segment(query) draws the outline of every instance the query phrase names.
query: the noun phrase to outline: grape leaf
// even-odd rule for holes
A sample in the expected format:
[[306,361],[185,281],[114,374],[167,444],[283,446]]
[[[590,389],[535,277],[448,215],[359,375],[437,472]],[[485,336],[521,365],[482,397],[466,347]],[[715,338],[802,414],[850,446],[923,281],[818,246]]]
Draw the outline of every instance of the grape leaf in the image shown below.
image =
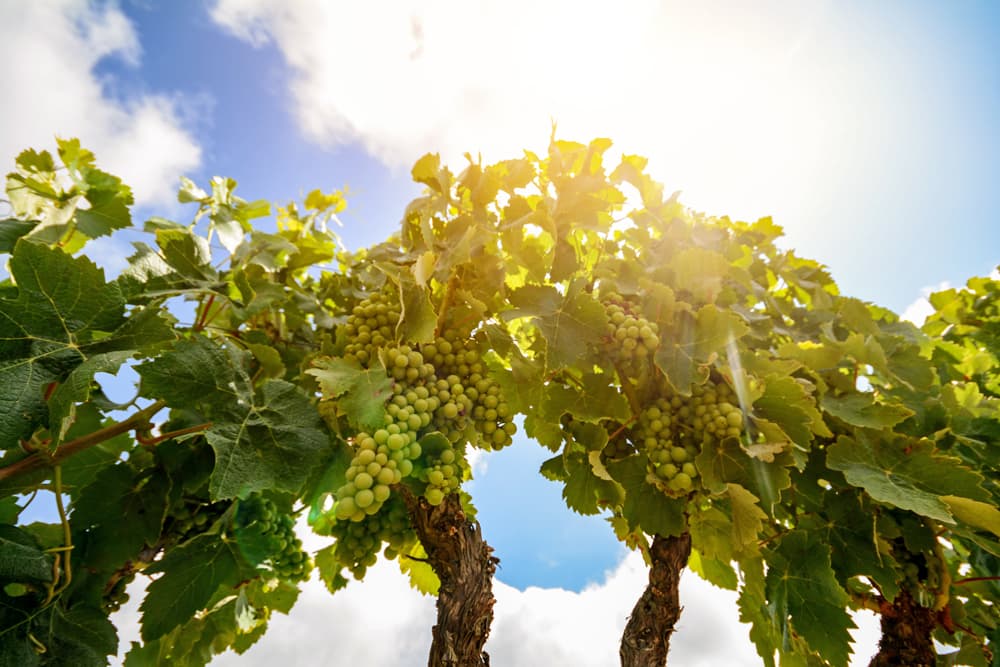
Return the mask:
[[703,485],[713,493],[727,493],[729,483],[739,484],[759,499],[764,510],[770,513],[773,507],[780,499],[781,492],[791,486],[791,478],[787,468],[791,463],[791,455],[786,452],[776,455],[773,462],[766,462],[750,456],[734,438],[727,438],[722,441],[710,440],[703,445],[702,451],[696,458],[695,462],[701,475]]
[[577,420],[597,423],[604,419],[613,419],[619,422],[625,422],[631,417],[631,411],[627,399],[618,388],[610,384],[608,375],[588,373],[582,377],[580,388],[552,383],[545,388],[541,409],[542,417],[556,423],[563,414],[570,414]]
[[783,536],[769,551],[767,559],[768,567],[766,582],[768,604],[781,636],[792,636],[792,629],[833,665],[848,665],[850,635],[848,631],[855,626],[845,608],[848,602],[848,596],[838,583],[831,565],[829,546],[804,531],[793,531]]
[[945,495],[960,496],[974,500],[989,501],[989,495],[979,486],[983,478],[977,473],[962,466],[959,459],[938,453],[931,442],[906,436],[869,431],[857,431],[857,438],[842,436],[827,451],[827,465],[834,470],[842,471],[849,483],[863,489],[876,500],[932,518],[949,523],[955,523],[949,507],[939,496]]
[[966,498],[950,495],[945,495],[940,498],[947,504],[952,514],[961,521],[976,528],[987,530],[1000,538],[1000,511],[994,505]]
[[854,491],[847,490],[839,492],[831,491],[823,495],[824,513],[803,517],[798,527],[818,533],[822,542],[831,546],[832,564],[841,582],[855,576],[866,576],[878,585],[882,595],[889,599],[894,598],[899,589],[896,572],[893,566],[895,562],[889,553],[881,553],[875,541],[876,531],[876,511],[871,502]]
[[242,559],[235,544],[220,539],[214,535],[200,535],[189,541],[176,546],[147,568],[146,572],[151,574],[162,573],[161,577],[154,579],[148,586],[146,596],[141,606],[141,633],[144,641],[155,640],[188,621],[206,606],[220,588],[235,588],[240,581],[253,575]]
[[433,341],[437,320],[437,314],[430,299],[429,291],[425,288],[418,285],[411,279],[400,279],[400,295],[401,311],[400,320],[395,332],[399,340],[416,343],[429,343]]
[[622,498],[620,490],[615,483],[598,477],[594,473],[589,458],[579,451],[565,457],[564,465],[568,474],[562,494],[563,498],[570,509],[582,515],[590,515],[597,514],[600,510],[600,506],[613,506],[621,502]]
[[152,360],[135,367],[141,378],[140,390],[143,395],[163,398],[171,407],[193,409],[211,417],[215,413],[224,414],[239,410],[252,401],[252,387],[244,366],[246,355],[231,348],[224,348],[205,336],[197,335],[185,340],[178,341],[170,351],[161,354]]
[[205,435],[215,454],[216,460],[210,483],[210,493],[214,500],[244,496],[254,491],[272,489],[297,493],[303,486],[313,467],[319,464],[332,445],[318,413],[300,388],[282,380],[267,380],[253,397],[250,405],[241,406],[246,412],[229,415],[214,422]]
[[58,249],[21,240],[16,245],[10,261],[11,274],[17,285],[17,297],[0,301],[0,441],[5,449],[28,436],[39,426],[47,423],[46,389],[51,383],[61,381],[84,360],[94,344],[99,341],[105,352],[113,348],[114,333],[125,324],[124,301],[117,287],[104,281],[103,271],[86,258],[74,258]]
[[741,586],[737,602],[739,610],[739,620],[752,625],[749,635],[765,667],[775,667],[774,657],[780,646],[780,641],[776,635],[770,611],[767,605],[764,565],[763,559],[759,557],[740,564],[743,577],[743,586]]
[[325,585],[328,591],[332,594],[346,587],[349,581],[342,573],[344,568],[336,556],[336,543],[317,551],[314,555],[314,563],[317,569],[320,579]]
[[503,314],[508,320],[527,317],[538,327],[546,341],[546,365],[551,369],[575,366],[586,356],[591,346],[595,346],[606,331],[607,319],[604,309],[595,298],[584,290],[584,283],[575,280],[562,295],[554,286],[536,285],[526,285],[510,293],[510,300],[515,308]]
[[366,370],[361,369],[357,363],[343,359],[326,357],[313,360],[314,367],[305,372],[316,377],[326,398],[339,398],[338,407],[347,414],[348,421],[360,431],[370,432],[384,425],[385,403],[392,394],[392,381],[381,366]]
[[720,588],[727,590],[738,590],[738,578],[736,572],[729,563],[702,555],[697,549],[692,549],[688,562],[687,567],[696,573],[703,579]]
[[92,534],[85,558],[88,566],[103,569],[112,569],[132,558],[146,545],[154,545],[160,536],[170,484],[169,478],[161,471],[137,474],[128,463],[120,463],[106,469],[96,476],[93,482],[79,492],[72,506],[73,527],[78,530],[89,528]]
[[745,322],[736,313],[721,310],[712,305],[706,305],[693,314],[684,310],[678,310],[671,326],[660,332],[661,344],[655,354],[655,362],[677,393],[687,396],[691,394],[691,387],[704,381],[708,374],[708,367],[714,356],[722,352],[727,344],[742,337],[749,329]]
[[18,582],[36,581],[43,582],[48,582],[52,580],[52,568],[51,557],[43,552],[31,536],[15,526],[0,523],[0,580]]
[[407,554],[401,554],[397,559],[401,572],[408,577],[411,587],[426,595],[437,596],[441,585],[439,578],[427,561],[427,553],[418,540],[412,547]]
[[756,546],[762,527],[762,521],[768,517],[758,504],[758,498],[740,485],[729,483],[727,487],[732,516],[732,529],[730,537],[735,555],[741,555],[749,551],[756,551]]
[[794,442],[804,449],[809,449],[814,433],[827,437],[832,437],[813,401],[803,385],[791,377],[780,377],[770,376],[765,379],[764,393],[753,402],[753,416],[761,417],[775,424]]
[[687,528],[684,513],[685,503],[684,499],[667,497],[658,489],[646,481],[646,470],[647,460],[644,455],[633,455],[617,461],[608,461],[607,470],[624,489],[625,497],[622,513],[632,529],[640,529],[649,534],[657,534],[663,536],[679,535]]
[[824,395],[821,400],[821,405],[824,410],[850,424],[857,426],[869,428],[890,428],[901,422],[913,414],[911,410],[898,405],[889,405],[875,402],[874,398],[871,394],[853,393],[842,396]]

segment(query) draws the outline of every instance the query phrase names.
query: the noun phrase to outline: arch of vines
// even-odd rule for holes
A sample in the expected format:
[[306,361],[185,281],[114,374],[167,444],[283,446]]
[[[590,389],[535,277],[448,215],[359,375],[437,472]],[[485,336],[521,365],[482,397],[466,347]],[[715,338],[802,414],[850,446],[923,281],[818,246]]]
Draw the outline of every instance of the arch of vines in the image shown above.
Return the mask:
[[[681,605],[676,582],[686,565],[717,586],[739,591],[739,612],[765,665],[847,665],[852,609],[880,613],[883,635],[873,665],[999,664],[1000,518],[997,473],[1000,436],[1000,281],[983,277],[931,297],[936,311],[921,330],[885,309],[842,295],[822,265],[775,245],[782,231],[767,218],[749,224],[692,213],[650,179],[639,156],[605,167],[606,139],[584,144],[553,140],[548,153],[469,167],[457,177],[428,155],[412,171],[426,191],[406,207],[398,234],[365,251],[345,251],[328,225],[346,205],[340,193],[311,192],[303,203],[279,208],[273,234],[254,229],[253,220],[271,214],[270,205],[238,198],[233,179],[214,178],[208,191],[185,179],[178,197],[195,211],[191,223],[151,218],[121,274],[110,280],[87,256],[87,241],[131,226],[131,191],[74,140],[60,140],[58,156],[27,150],[6,179],[10,217],[0,221],[0,252],[8,254],[9,276],[0,291],[0,665],[102,665],[119,650],[113,614],[135,577],[147,578],[139,643],[132,644],[125,665],[202,665],[227,648],[242,653],[262,636],[273,613],[288,613],[304,580],[318,576],[334,594],[382,558],[394,558],[416,587],[438,598],[429,665],[487,665],[484,647],[492,618],[494,557],[462,483],[470,478],[468,452],[508,447],[518,427],[553,454],[539,472],[560,484],[569,510],[604,517],[618,538],[646,556],[651,581],[625,625],[619,651],[624,665],[663,665]],[[132,401],[118,405],[104,395],[94,375],[117,372],[130,363],[140,376]],[[53,493],[59,516],[49,523],[19,521],[27,505]],[[330,546],[308,554],[294,531],[306,521]]]

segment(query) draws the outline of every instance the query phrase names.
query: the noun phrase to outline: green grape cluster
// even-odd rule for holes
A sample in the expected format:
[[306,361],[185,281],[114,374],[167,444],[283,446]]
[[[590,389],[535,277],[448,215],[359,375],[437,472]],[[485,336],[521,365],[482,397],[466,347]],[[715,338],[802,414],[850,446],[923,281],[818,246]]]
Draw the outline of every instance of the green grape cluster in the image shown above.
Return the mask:
[[638,305],[615,293],[610,293],[602,300],[609,323],[606,331],[605,342],[616,362],[629,366],[646,360],[659,344],[659,332],[657,324],[646,319],[640,311]]
[[357,579],[363,578],[368,567],[373,566],[384,542],[388,544],[385,550],[386,557],[393,558],[407,550],[417,540],[410,523],[406,506],[398,496],[395,496],[381,506],[377,513],[366,515],[359,521],[333,521],[329,533],[337,539],[335,553],[335,557],[339,563],[350,570]]
[[105,589],[102,598],[102,606],[107,613],[117,612],[121,607],[129,601],[130,597],[127,592],[128,585],[135,579],[135,572],[129,572],[120,576],[116,575]]
[[436,506],[443,502],[445,495],[458,489],[461,483],[461,469],[454,449],[449,448],[442,451],[429,462],[424,472],[424,477],[426,477],[427,485],[423,495],[431,506]]
[[504,399],[500,386],[487,374],[478,345],[469,332],[464,335],[454,328],[448,328],[433,343],[422,346],[422,351],[436,370],[437,379],[435,386],[441,404],[434,417],[434,426],[455,443],[467,441],[484,448],[499,449],[510,445],[517,426],[511,421],[513,411]]
[[724,382],[720,381],[692,388],[692,394],[689,398],[678,395],[659,397],[640,414],[637,424],[632,428],[632,437],[637,447],[645,452],[648,459],[647,480],[671,495],[685,495],[698,487],[699,470],[694,462],[707,438],[740,437],[744,419],[742,411],[730,402],[735,400],[731,388]]
[[295,534],[293,517],[279,511],[273,502],[266,498],[255,494],[240,502],[233,528],[238,541],[242,535],[250,534],[263,537],[266,541],[267,554],[264,560],[279,578],[292,581],[301,581],[307,578],[312,565],[307,554],[303,551],[301,541]]
[[180,498],[173,502],[168,510],[165,522],[164,542],[172,544],[184,542],[193,537],[206,531],[229,508],[229,503],[224,502],[208,503],[195,499]]
[[328,400],[320,400],[317,404],[317,411],[330,430],[336,432],[338,431],[338,423],[339,413],[336,401]]
[[397,292],[388,284],[385,288],[363,300],[353,308],[343,331],[349,341],[344,350],[345,358],[355,359],[364,367],[368,367],[373,360],[377,358],[377,350],[394,341],[395,329],[400,319],[401,311]]

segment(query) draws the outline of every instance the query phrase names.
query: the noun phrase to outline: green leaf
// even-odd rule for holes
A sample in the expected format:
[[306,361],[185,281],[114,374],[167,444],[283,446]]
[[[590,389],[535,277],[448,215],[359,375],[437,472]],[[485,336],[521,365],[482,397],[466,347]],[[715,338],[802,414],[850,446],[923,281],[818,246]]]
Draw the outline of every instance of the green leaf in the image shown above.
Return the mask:
[[93,534],[85,558],[91,568],[114,569],[133,557],[146,545],[154,545],[160,536],[171,482],[164,472],[136,473],[128,463],[121,463],[106,469],[96,476],[93,482],[80,491],[72,506],[71,519],[75,530],[89,528]]
[[814,433],[828,437],[832,437],[810,395],[802,384],[791,377],[779,377],[771,376],[766,379],[764,393],[753,404],[754,416],[764,418],[777,425],[788,437],[793,442],[806,449],[810,446]]
[[509,297],[515,309],[503,314],[508,319],[527,317],[538,327],[547,344],[546,364],[551,369],[576,366],[600,340],[606,330],[607,320],[604,308],[592,295],[585,291],[582,281],[576,281],[567,288],[564,296],[552,286],[526,285],[516,290]]
[[426,595],[437,597],[441,585],[440,580],[427,561],[427,553],[418,540],[410,549],[407,554],[401,554],[397,559],[401,572],[408,576],[411,587]]
[[245,355],[230,347],[224,348],[206,336],[198,335],[185,340],[178,341],[171,350],[135,368],[141,378],[140,390],[143,396],[155,396],[167,401],[171,407],[192,409],[208,415],[238,411],[252,401],[250,380],[244,367]]
[[392,382],[381,365],[367,370],[362,370],[357,362],[336,358],[319,358],[313,361],[314,368],[307,370],[306,373],[316,376],[326,398],[339,398],[339,407],[347,416],[349,422],[359,430],[370,432],[384,424],[385,402],[392,396]]
[[644,455],[633,455],[617,461],[609,461],[607,465],[608,472],[624,488],[625,498],[622,513],[632,529],[640,529],[649,534],[668,536],[680,535],[686,528],[684,511],[686,503],[684,499],[667,497],[658,489],[646,481],[646,470],[647,460]]
[[762,522],[767,518],[767,514],[758,506],[759,499],[743,487],[737,484],[728,484],[727,488],[732,514],[732,530],[730,538],[736,554],[756,551],[756,547],[762,527]]
[[128,350],[94,355],[75,368],[51,396],[49,403],[49,411],[50,415],[49,426],[55,444],[61,442],[76,417],[76,403],[88,401],[95,384],[94,377],[96,373],[117,374],[122,364],[135,354],[135,350]]
[[850,629],[855,627],[846,609],[849,600],[847,594],[838,583],[830,563],[830,547],[803,531],[794,531],[783,536],[767,554],[768,569],[766,579],[768,605],[787,646],[791,635],[795,632],[834,666],[847,665],[850,652]]
[[52,566],[51,557],[43,552],[32,537],[15,526],[0,524],[0,580],[16,582],[26,582],[31,581],[48,582],[52,580]]
[[233,413],[226,421],[217,420],[206,433],[206,439],[214,451],[216,460],[210,483],[210,493],[214,500],[244,496],[255,491],[274,490],[299,493],[313,468],[320,463],[330,447],[329,437],[316,410],[301,389],[283,380],[267,380],[253,397],[253,403],[245,406],[242,414]]
[[670,264],[674,272],[674,291],[686,291],[693,303],[705,302],[712,303],[721,291],[723,281],[730,271],[730,263],[725,257],[716,252],[695,246],[682,249],[672,260]]
[[0,220],[0,253],[8,253],[12,252],[18,239],[32,231],[38,223],[37,221],[21,220],[11,218]]
[[141,633],[144,641],[155,640],[188,621],[198,612],[205,608],[220,587],[234,588],[248,573],[235,544],[219,539],[217,535],[200,535],[189,541],[173,548],[160,560],[153,563],[146,571],[150,574],[163,573],[151,582],[142,605]]
[[838,397],[827,394],[822,397],[821,404],[823,409],[836,417],[852,425],[867,428],[891,428],[911,416],[914,412],[902,406],[876,403],[873,395],[862,393],[852,393]]
[[773,506],[779,502],[782,491],[792,485],[788,466],[792,465],[791,455],[786,452],[777,455],[771,463],[750,456],[733,437],[719,442],[713,439],[705,443],[695,462],[702,476],[702,484],[713,493],[727,493],[731,482],[743,487],[759,499],[765,511],[771,514]]
[[994,505],[966,498],[950,495],[945,495],[940,498],[946,503],[952,514],[962,522],[974,527],[992,532],[996,536],[1000,537],[1000,511]]
[[416,343],[428,343],[433,342],[435,329],[437,324],[437,314],[431,301],[429,292],[426,288],[419,286],[412,280],[401,280],[400,285],[401,315],[396,330],[398,340]]
[[886,548],[885,553],[880,552],[876,541],[878,512],[871,501],[852,489],[839,492],[830,491],[823,494],[823,514],[804,517],[798,526],[816,533],[823,542],[830,545],[832,553],[832,564],[841,582],[856,576],[865,576],[872,580],[887,599],[894,598],[899,589],[894,560]]
[[621,491],[614,482],[600,478],[595,475],[589,458],[580,452],[565,457],[565,469],[568,475],[562,494],[563,498],[570,509],[582,515],[590,515],[597,514],[602,506],[613,506],[620,503],[622,499]]
[[[0,300],[0,443],[6,448],[29,436],[37,427],[48,424],[48,410],[45,399],[50,384],[62,381],[90,355],[130,349],[140,332],[149,333],[132,321],[142,317],[138,314],[126,319],[123,296],[116,285],[105,283],[102,271],[86,258],[74,258],[58,249],[22,240],[17,243],[10,263],[11,273],[17,285],[17,298]],[[153,330],[152,338],[161,338],[171,335],[154,313],[151,320],[141,320]],[[65,432],[65,404],[60,419],[59,431]]]
[[932,518],[949,523],[954,523],[949,507],[939,496],[945,495],[960,496],[975,500],[989,501],[990,497],[980,486],[983,477],[962,465],[959,459],[938,453],[931,442],[907,436],[868,431],[858,431],[856,440],[843,435],[827,450],[827,465],[834,470],[842,471],[849,483],[863,489],[876,500]]
[[343,566],[336,556],[336,544],[333,544],[316,552],[314,556],[314,562],[319,574],[320,579],[326,586],[328,591],[332,594],[346,587],[349,582],[347,578],[343,576]]
[[730,564],[716,559],[703,556],[697,549],[692,549],[687,565],[691,570],[698,574],[701,578],[718,587],[727,590],[738,590],[738,578],[736,572]]
[[563,414],[571,414],[575,420],[596,423],[606,419],[612,419],[619,422],[626,422],[631,416],[631,410],[626,398],[619,388],[609,383],[612,379],[605,374],[588,373],[583,376],[579,387],[552,383],[545,387],[541,409],[542,417],[556,423]]
[[728,344],[741,338],[749,329],[745,322],[735,313],[721,310],[712,305],[706,305],[693,314],[684,310],[678,310],[671,326],[660,332],[661,344],[655,355],[656,364],[661,369],[676,393],[689,396],[693,385],[702,383],[707,378],[709,366],[725,349]]

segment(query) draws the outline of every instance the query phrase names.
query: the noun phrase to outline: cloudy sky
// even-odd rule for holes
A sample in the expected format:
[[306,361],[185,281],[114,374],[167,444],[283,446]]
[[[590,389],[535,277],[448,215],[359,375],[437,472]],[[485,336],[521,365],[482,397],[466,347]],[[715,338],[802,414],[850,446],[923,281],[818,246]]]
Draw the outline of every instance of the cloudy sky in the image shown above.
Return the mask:
[[[828,265],[845,292],[919,317],[925,291],[991,271],[1000,261],[999,186],[1000,160],[1000,5],[988,2],[627,2],[325,2],[321,0],[243,0],[97,3],[80,0],[0,0],[0,90],[0,164],[9,165],[20,148],[53,146],[53,136],[79,136],[105,167],[135,186],[138,215],[186,216],[173,197],[181,173],[203,183],[214,174],[236,177],[243,197],[288,201],[314,188],[349,188],[342,236],[351,248],[381,240],[396,227],[404,204],[418,191],[408,180],[409,165],[425,151],[436,151],[460,169],[466,151],[489,160],[517,156],[522,148],[543,151],[553,121],[564,138],[611,137],[620,151],[648,155],[655,175],[696,209],[748,219],[770,214],[788,231],[787,245]],[[482,461],[473,488],[487,537],[500,556],[497,617],[489,647],[497,665],[613,665],[618,635],[643,584],[642,564],[619,548],[602,521],[565,512],[556,486],[525,473],[546,457],[538,446],[518,440],[516,447]],[[434,602],[411,594],[390,563],[334,599],[315,587],[239,665],[261,665],[297,655],[286,664],[352,663],[351,650],[374,666],[423,664]],[[675,665],[758,665],[730,598],[689,574],[683,581],[686,611],[675,639]],[[114,237],[96,245],[108,269],[120,268],[128,238]],[[866,664],[876,636],[869,618],[859,636],[858,664]],[[135,630],[128,610],[118,618],[126,635]]]

